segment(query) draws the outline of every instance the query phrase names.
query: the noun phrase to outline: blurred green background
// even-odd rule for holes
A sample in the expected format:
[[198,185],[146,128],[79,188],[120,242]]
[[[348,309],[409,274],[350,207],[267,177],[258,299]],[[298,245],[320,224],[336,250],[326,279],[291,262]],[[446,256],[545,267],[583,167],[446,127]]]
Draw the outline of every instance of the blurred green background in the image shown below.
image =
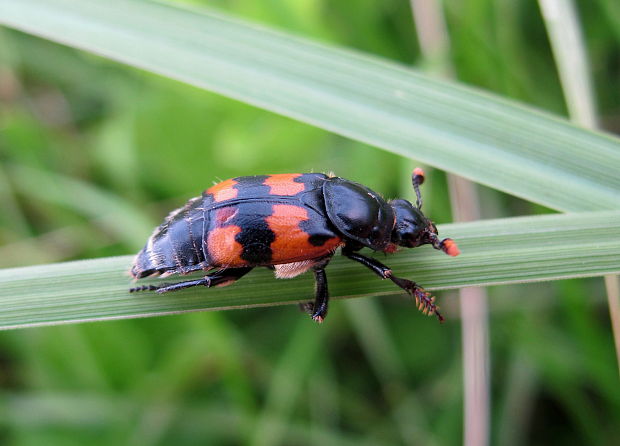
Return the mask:
[[[395,291],[394,297],[333,302],[327,323],[318,327],[293,306],[188,315],[0,332],[0,444],[14,445],[307,444],[460,444],[463,433],[461,335],[455,294],[438,293],[448,320],[443,326],[418,314],[411,302]],[[219,179],[251,174],[332,171],[391,196],[411,197],[409,174],[415,162],[228,99],[16,32],[0,29],[0,266],[6,267],[135,253],[165,214]],[[492,444],[616,444],[620,436],[620,386],[602,279],[490,288]],[[444,1],[452,48],[451,60],[461,81],[564,115],[566,108],[538,3],[503,0]],[[407,0],[329,2],[324,0],[202,1],[242,17],[324,41],[365,51],[424,69]],[[616,0],[577,1],[603,128],[620,130],[620,14]],[[444,174],[431,170],[424,188],[425,212],[439,223],[452,221]],[[481,192],[485,218],[547,212],[540,207],[484,188]],[[127,224],[113,224],[101,218],[109,207],[127,208]]]

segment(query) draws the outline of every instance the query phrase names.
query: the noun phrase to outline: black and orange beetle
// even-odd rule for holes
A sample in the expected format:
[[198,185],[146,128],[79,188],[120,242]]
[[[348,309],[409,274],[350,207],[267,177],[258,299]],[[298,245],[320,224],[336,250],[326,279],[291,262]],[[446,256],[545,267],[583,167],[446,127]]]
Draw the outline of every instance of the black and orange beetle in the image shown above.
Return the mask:
[[187,274],[199,270],[212,272],[200,279],[170,284],[140,286],[129,291],[153,290],[162,293],[200,285],[209,287],[230,285],[259,265],[273,269],[277,278],[291,278],[312,269],[316,279],[316,294],[314,304],[308,307],[314,321],[323,322],[328,310],[328,290],[325,268],[339,246],[343,255],[366,266],[383,279],[389,279],[414,297],[420,309],[443,320],[437,309],[432,296],[414,282],[394,276],[390,268],[357,252],[364,247],[387,253],[395,252],[398,246],[410,248],[428,244],[454,257],[460,252],[452,239],[438,239],[436,226],[421,212],[422,202],[419,186],[424,180],[424,172],[417,167],[411,177],[417,198],[416,207],[403,198],[387,201],[367,187],[345,179],[318,173],[265,175],[233,178],[215,185],[170,214],[153,233],[135,259],[130,274],[137,279],[155,275]]

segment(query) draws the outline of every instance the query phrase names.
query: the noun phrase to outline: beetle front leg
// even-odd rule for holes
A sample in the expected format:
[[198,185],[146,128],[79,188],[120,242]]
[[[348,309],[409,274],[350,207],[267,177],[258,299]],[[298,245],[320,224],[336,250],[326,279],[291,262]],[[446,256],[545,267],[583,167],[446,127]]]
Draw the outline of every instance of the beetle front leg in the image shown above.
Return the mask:
[[445,320],[439,312],[435,302],[435,297],[414,282],[409,280],[394,276],[390,268],[376,260],[351,251],[343,250],[342,254],[349,258],[358,262],[370,269],[383,279],[389,279],[398,286],[415,298],[418,309],[424,313],[430,315],[435,314],[441,323]]

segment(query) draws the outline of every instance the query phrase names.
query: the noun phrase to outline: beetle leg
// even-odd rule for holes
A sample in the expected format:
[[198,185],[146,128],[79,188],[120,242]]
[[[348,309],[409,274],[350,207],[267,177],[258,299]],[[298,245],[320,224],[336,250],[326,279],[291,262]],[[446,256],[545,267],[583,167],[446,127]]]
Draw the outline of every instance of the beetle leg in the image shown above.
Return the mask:
[[328,308],[328,302],[329,298],[327,280],[325,269],[322,267],[314,270],[316,285],[315,301],[310,310],[310,312],[312,319],[319,323],[323,322],[326,316]]
[[445,320],[438,311],[438,307],[434,303],[435,299],[431,294],[427,292],[421,287],[412,281],[394,276],[390,268],[376,260],[351,251],[343,250],[343,255],[362,264],[371,270],[383,279],[389,279],[398,286],[415,298],[418,309],[424,313],[430,315],[435,314],[441,323]]
[[164,293],[201,285],[209,287],[218,286],[225,286],[239,279],[252,270],[252,267],[245,267],[243,268],[230,268],[222,270],[206,276],[204,278],[190,281],[179,282],[173,284],[147,285],[130,289],[129,291],[132,292],[147,290],[155,291],[160,294]]

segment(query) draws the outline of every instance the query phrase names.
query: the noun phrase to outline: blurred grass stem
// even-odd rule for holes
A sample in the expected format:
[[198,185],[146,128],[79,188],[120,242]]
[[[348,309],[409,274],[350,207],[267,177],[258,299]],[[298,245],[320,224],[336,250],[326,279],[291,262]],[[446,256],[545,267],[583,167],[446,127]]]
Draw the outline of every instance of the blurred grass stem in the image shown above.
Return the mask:
[[606,288],[610,315],[616,350],[616,355],[618,362],[618,367],[620,371],[620,276],[616,275],[609,275],[604,277]]
[[593,129],[597,128],[596,110],[589,72],[588,62],[575,6],[573,0],[539,0],[539,2],[549,37],[570,118],[576,123],[586,128]]
[[[490,423],[489,391],[490,385],[489,370],[490,364],[488,338],[488,306],[486,289],[479,288],[463,288],[458,291],[461,315],[463,363],[464,409],[464,444],[468,446],[483,446],[488,444]],[[441,3],[437,0],[411,0],[418,38],[422,54],[431,71],[435,71],[448,78],[454,77],[454,70],[449,60],[450,50],[450,42]],[[448,174],[448,184],[454,221],[472,221],[480,219],[479,197],[474,183],[466,179],[453,174]]]
[[[462,320],[463,377],[464,385],[464,427],[465,433],[464,444],[468,446],[478,446],[487,445],[489,440],[490,418],[490,363],[488,306],[486,289],[478,287],[468,287],[459,290],[459,301]],[[452,207],[455,221],[474,221],[480,219],[480,206],[475,183],[455,175],[449,175],[448,180]]]
[[[562,86],[570,118],[576,123],[582,126],[593,130],[597,129],[596,108],[589,70],[589,66],[582,35],[574,2],[570,0],[539,0],[540,7],[544,18]],[[618,364],[620,373],[620,293],[618,285],[619,276],[605,276],[605,283]]]

